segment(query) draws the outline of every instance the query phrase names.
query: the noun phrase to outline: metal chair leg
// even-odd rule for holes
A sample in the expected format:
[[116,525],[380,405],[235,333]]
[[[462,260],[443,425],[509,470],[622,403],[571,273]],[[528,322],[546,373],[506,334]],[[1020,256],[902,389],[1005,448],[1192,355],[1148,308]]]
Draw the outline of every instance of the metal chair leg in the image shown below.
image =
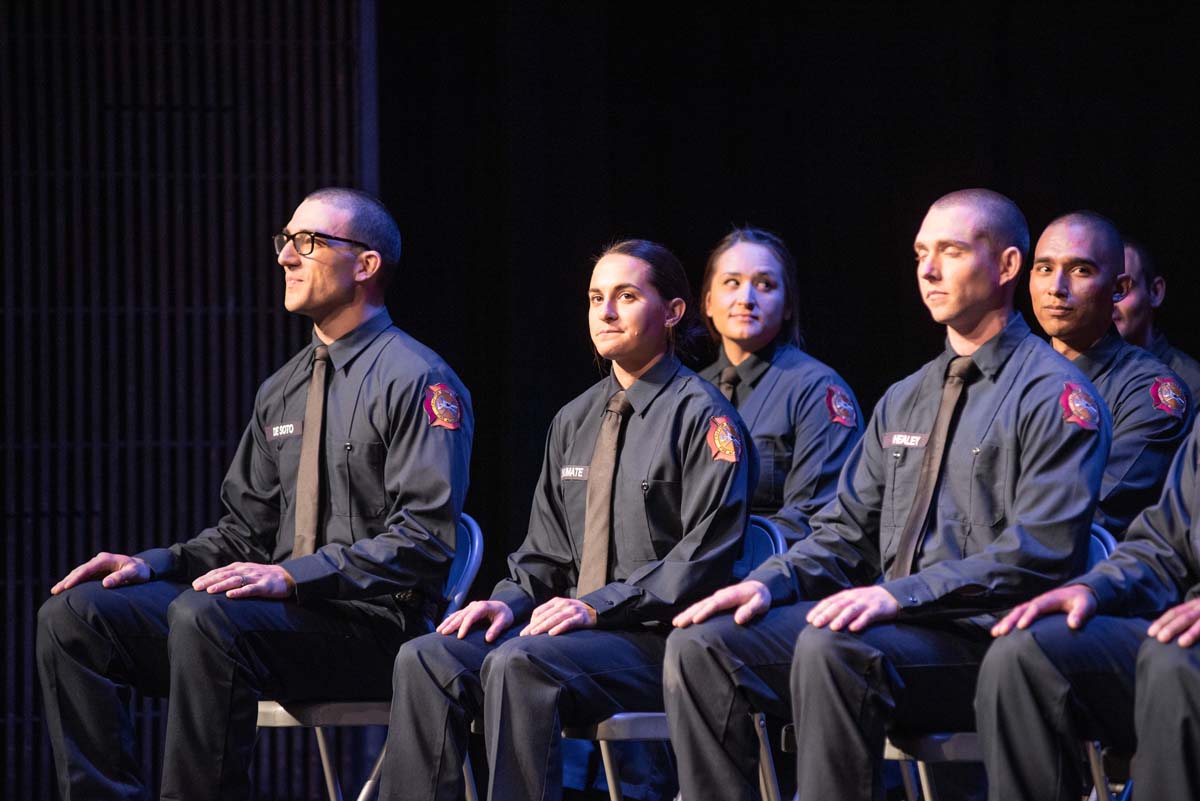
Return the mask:
[[478,795],[469,754],[465,754],[463,764],[465,801],[479,801]]
[[340,785],[337,778],[337,772],[330,755],[330,749],[328,744],[324,727],[318,726],[313,729],[316,737],[327,790],[330,801],[343,801]]
[[928,766],[924,761],[917,761],[917,768],[924,801],[937,801],[937,796],[935,792],[933,783]]
[[777,775],[767,735],[767,725],[765,715],[760,713],[752,715],[759,746],[759,780],[761,796],[766,801],[781,801]]
[[909,760],[902,760],[899,762],[903,787],[905,795],[906,801],[919,801],[920,797],[918,787],[918,769],[915,763]]
[[378,789],[383,762],[386,754],[386,743],[374,762],[368,777],[358,795],[355,801],[367,801],[376,796]]
[[1088,741],[1085,745],[1085,750],[1094,787],[1094,792],[1098,801],[1112,801],[1108,780],[1104,770],[1102,758],[1098,742]]
[[615,757],[612,753],[609,742],[605,740],[598,740],[606,777],[609,788],[610,801],[625,801],[620,783],[620,776]]

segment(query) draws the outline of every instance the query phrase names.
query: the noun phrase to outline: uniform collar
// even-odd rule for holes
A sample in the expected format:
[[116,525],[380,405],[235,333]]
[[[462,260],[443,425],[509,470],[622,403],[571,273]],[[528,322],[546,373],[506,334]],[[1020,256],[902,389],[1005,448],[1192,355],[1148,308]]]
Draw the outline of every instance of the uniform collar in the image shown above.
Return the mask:
[[[977,349],[970,357],[983,375],[993,381],[1020,344],[1031,334],[1031,330],[1021,315],[1014,310],[1001,331]],[[940,358],[941,376],[945,376],[945,369],[951,359],[960,355],[953,351],[947,339],[946,349]]]
[[1073,360],[1074,364],[1093,382],[1113,361],[1119,353],[1126,345],[1115,325],[1112,325],[1096,344]]
[[[756,352],[752,353],[736,367],[741,383],[752,386],[756,384],[771,366],[778,349],[777,345],[773,342]],[[724,369],[732,365],[723,347],[719,347],[716,368],[717,376]]]
[[1171,347],[1165,335],[1160,330],[1154,329],[1151,334],[1147,349],[1161,360],[1165,361],[1167,357]]
[[[331,363],[335,370],[341,370],[363,351],[380,333],[391,326],[392,322],[386,309],[381,309],[378,313],[362,323],[356,328],[328,345],[328,349]],[[312,339],[312,350],[323,344],[314,332]],[[312,351],[307,357],[311,366]]]
[[[634,412],[643,415],[654,400],[674,377],[681,367],[681,362],[674,353],[667,353],[626,390],[626,396]],[[608,398],[621,388],[615,377],[610,373]]]

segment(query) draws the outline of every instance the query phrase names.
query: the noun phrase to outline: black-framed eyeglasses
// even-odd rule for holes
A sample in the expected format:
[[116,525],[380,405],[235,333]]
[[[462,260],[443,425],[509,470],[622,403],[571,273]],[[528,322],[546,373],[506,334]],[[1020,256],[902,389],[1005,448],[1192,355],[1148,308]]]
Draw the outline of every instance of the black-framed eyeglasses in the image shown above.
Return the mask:
[[345,243],[368,250],[373,250],[371,246],[366,243],[317,231],[299,231],[288,234],[283,232],[273,235],[273,242],[276,254],[280,254],[290,240],[298,255],[305,256],[312,254],[318,239]]

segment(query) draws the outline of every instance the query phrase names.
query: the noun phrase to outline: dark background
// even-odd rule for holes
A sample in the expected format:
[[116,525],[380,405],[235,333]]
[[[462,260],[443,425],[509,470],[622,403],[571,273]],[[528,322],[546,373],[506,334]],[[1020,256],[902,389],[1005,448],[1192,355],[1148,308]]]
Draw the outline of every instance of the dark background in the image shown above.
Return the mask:
[[[1084,206],[1106,214],[1150,244],[1170,277],[1165,324],[1174,342],[1195,353],[1200,341],[1187,313],[1200,299],[1192,269],[1195,204],[1196,29],[1190,17],[1169,8],[1107,13],[1082,3],[1058,7],[958,4],[940,11],[835,3],[810,8],[580,3],[458,4],[434,11],[380,2],[242,2],[131,0],[0,0],[0,334],[3,338],[3,480],[4,799],[55,797],[32,657],[34,616],[52,581],[99,548],[130,552],[190,536],[219,514],[217,487],[249,414],[255,386],[307,340],[307,324],[282,310],[282,283],[269,241],[307,191],[325,184],[362,185],[381,194],[401,224],[406,248],[389,300],[394,320],[448,358],[471,388],[478,423],[468,509],[484,526],[489,552],[474,594],[485,594],[522,535],[546,427],[555,410],[598,378],[586,332],[584,291],[592,257],[610,240],[631,235],[659,240],[675,250],[698,281],[706,253],[732,223],[753,223],[782,233],[798,257],[809,349],[841,371],[869,409],[886,386],[932,356],[943,339],[916,294],[910,242],[930,201],[953,189],[982,184],[1014,197],[1036,233],[1056,214]],[[260,791],[267,798],[320,798],[321,788],[308,734],[271,731],[260,742]],[[162,705],[138,703],[145,763],[157,771]],[[340,740],[349,780],[362,771],[362,734]]]

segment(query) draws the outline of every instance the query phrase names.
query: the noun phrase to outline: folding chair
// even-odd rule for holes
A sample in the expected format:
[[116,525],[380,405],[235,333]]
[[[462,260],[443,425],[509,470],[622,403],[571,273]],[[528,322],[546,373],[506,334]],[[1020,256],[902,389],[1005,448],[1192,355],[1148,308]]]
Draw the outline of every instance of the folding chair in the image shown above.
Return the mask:
[[[316,737],[328,795],[331,801],[342,801],[343,797],[327,739],[325,727],[388,725],[390,701],[348,701],[285,703],[259,700],[257,726],[271,728],[304,727],[313,729]],[[476,521],[464,513],[460,519],[455,556],[448,577],[444,596],[448,602],[447,615],[460,608],[481,564],[483,545],[482,533]],[[357,797],[359,801],[365,801],[376,792],[385,751],[380,751],[367,780]]]
[[[925,801],[938,801],[929,773],[928,764],[938,762],[982,762],[982,753],[977,732],[965,732],[919,734],[892,732],[885,743],[884,759],[903,762],[902,777],[907,801],[917,801],[917,781]],[[1113,801],[1108,781],[1103,769],[1099,744],[1095,742],[1084,742],[1084,748],[1094,784],[1093,796],[1100,801]],[[1099,524],[1093,524],[1089,541],[1088,568],[1108,557],[1116,546],[1115,538]],[[794,754],[796,747],[794,723],[784,727],[782,750]],[[1128,787],[1122,793],[1119,801],[1128,797]],[[915,763],[917,779],[911,773]]]
[[[609,746],[609,742],[669,740],[666,714],[657,713],[619,713],[590,726],[568,727],[563,730],[563,737],[594,740],[599,744],[611,801],[622,801],[623,795],[620,788],[619,767]],[[785,541],[773,523],[763,517],[751,516],[743,541],[742,552],[733,569],[734,579],[741,580],[768,557],[786,550]],[[759,766],[760,789],[768,801],[779,801],[778,784],[767,738],[765,716],[759,714],[754,716],[760,751]]]

